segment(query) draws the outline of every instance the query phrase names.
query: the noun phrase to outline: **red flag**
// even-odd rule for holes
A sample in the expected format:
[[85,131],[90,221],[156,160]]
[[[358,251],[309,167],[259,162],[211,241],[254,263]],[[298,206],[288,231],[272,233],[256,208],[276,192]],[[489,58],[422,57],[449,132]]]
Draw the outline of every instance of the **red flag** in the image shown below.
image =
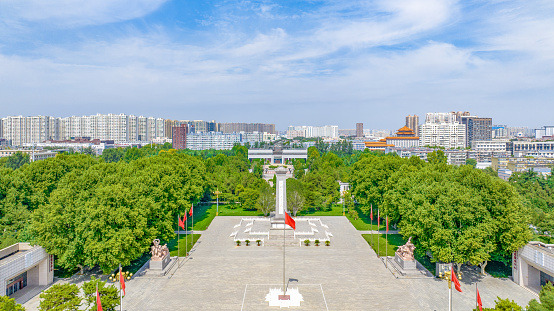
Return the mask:
[[371,221],[373,221],[373,217],[372,204],[371,205],[370,217]]
[[193,205],[191,205],[191,208],[189,212],[189,216],[192,217],[193,215]]
[[377,230],[379,230],[380,222],[380,211],[378,210],[377,220],[378,224],[378,226]]
[[285,213],[285,224],[286,224],[293,228],[294,231],[295,229],[295,222],[292,217],[290,217],[288,213]]
[[98,290],[98,286],[97,284],[96,293],[96,297],[97,311],[103,311],[101,304],[101,301],[100,296]]
[[455,288],[457,291],[462,292],[460,283],[459,282],[457,278],[455,273],[453,272],[453,268],[451,268],[451,272],[452,282],[454,283],[455,287]]
[[480,311],[482,311],[482,303],[480,295],[478,290],[476,286],[477,296],[477,303]]
[[386,232],[390,231],[389,230],[389,223],[388,216],[386,216]]
[[[182,219],[178,216],[178,222],[179,228],[180,226],[183,230],[185,229],[185,225]],[[185,215],[185,220],[186,218],[186,213]]]
[[185,211],[183,219],[183,223],[185,223],[187,220],[187,215],[186,211]]
[[120,267],[120,272],[118,273],[120,273],[119,277],[120,283],[120,287],[123,292],[124,297],[125,295],[125,287],[126,289],[125,282],[125,278],[121,270],[121,269]]

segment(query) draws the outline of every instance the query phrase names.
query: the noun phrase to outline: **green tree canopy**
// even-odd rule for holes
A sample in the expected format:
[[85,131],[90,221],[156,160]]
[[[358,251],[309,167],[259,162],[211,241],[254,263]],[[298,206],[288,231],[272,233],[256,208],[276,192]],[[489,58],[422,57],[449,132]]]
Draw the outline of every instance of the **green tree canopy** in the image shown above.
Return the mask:
[[78,286],[74,284],[64,283],[66,284],[55,284],[40,294],[41,302],[40,300],[39,310],[44,311],[50,310],[55,311],[78,311],[82,300],[79,296],[80,291]]
[[21,305],[16,303],[15,299],[11,298],[7,296],[0,296],[0,311],[25,311],[25,308]]
[[5,166],[14,170],[19,168],[25,164],[30,163],[30,155],[19,151],[14,154],[8,157]]

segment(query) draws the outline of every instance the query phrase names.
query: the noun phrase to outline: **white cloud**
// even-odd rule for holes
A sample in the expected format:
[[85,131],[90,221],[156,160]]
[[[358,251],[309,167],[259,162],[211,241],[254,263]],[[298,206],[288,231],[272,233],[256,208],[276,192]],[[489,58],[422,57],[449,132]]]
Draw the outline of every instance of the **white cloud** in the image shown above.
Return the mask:
[[0,2],[0,16],[4,21],[5,24],[26,22],[37,22],[50,24],[64,27],[90,25],[95,25],[128,20],[143,16],[159,8],[166,0],[5,0]]

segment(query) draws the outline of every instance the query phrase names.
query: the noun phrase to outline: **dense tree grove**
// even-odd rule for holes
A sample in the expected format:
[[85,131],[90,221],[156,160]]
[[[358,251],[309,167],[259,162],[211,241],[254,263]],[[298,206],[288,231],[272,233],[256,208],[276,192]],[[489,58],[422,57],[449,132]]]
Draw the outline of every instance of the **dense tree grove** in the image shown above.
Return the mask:
[[351,179],[354,196],[360,204],[360,210],[367,215],[370,206],[379,210],[382,217],[388,216],[392,225],[398,227],[405,238],[412,237],[417,251],[431,256],[431,261],[455,262],[459,268],[463,264],[481,265],[482,270],[490,259],[508,261],[511,253],[526,243],[532,237],[528,225],[530,221],[528,209],[522,204],[516,189],[509,184],[480,170],[474,169],[472,165],[452,166],[446,164],[446,158],[441,150],[436,150],[427,163],[415,157],[405,159],[392,155],[381,156],[365,155],[353,166]]
[[545,240],[552,242],[551,234],[554,232],[554,176],[544,177],[533,171],[526,171],[528,172],[515,173],[510,177],[509,181],[521,195],[523,203],[530,211],[533,225],[537,228],[538,233],[542,235]]

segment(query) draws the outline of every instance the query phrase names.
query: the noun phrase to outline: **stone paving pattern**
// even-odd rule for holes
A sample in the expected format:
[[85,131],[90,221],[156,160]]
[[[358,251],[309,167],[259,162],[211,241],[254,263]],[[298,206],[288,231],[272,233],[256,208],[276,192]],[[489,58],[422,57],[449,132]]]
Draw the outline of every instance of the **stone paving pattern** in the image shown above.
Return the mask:
[[[277,247],[237,246],[229,235],[235,225],[240,222],[241,217],[216,217],[198,241],[194,252],[173,274],[163,278],[135,278],[127,283],[127,296],[123,299],[125,310],[277,310],[276,306],[271,308],[264,301],[270,287],[282,287],[282,249]],[[424,279],[397,279],[386,268],[367,243],[345,217],[320,217],[333,233],[330,246],[291,247],[286,250],[287,278],[297,279],[290,286],[298,287],[305,301],[297,310],[446,310],[448,305],[448,290],[446,281],[432,278]],[[454,310],[471,310],[475,303],[475,281],[479,281],[479,289],[485,307],[492,307],[497,296],[513,299],[522,306],[526,306],[529,300],[538,297],[509,280],[464,275],[462,282],[463,293],[453,292]],[[36,298],[34,304],[38,305]]]

